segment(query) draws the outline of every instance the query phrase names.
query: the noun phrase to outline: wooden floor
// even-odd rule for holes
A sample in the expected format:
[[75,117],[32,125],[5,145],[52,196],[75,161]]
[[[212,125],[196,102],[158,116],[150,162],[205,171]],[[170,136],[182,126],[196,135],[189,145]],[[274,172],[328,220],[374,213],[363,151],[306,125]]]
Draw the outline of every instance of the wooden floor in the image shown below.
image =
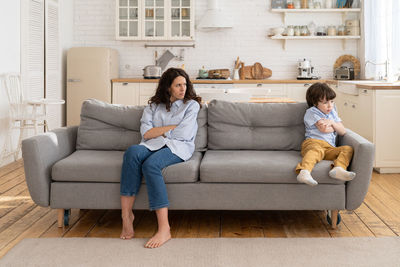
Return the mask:
[[[383,174],[373,173],[372,181],[367,195],[363,204],[356,211],[341,211],[342,222],[336,230],[332,230],[326,222],[324,211],[170,211],[169,215],[173,238],[201,237],[337,237],[396,236],[400,235],[400,174]],[[121,230],[120,210],[72,210],[70,226],[63,228],[57,228],[57,211],[35,205],[31,199],[26,185],[22,160],[0,168],[0,257],[4,256],[12,247],[25,238],[48,237],[109,237],[118,238]],[[150,238],[156,231],[156,218],[154,212],[144,211],[136,211],[135,216],[135,237]]]

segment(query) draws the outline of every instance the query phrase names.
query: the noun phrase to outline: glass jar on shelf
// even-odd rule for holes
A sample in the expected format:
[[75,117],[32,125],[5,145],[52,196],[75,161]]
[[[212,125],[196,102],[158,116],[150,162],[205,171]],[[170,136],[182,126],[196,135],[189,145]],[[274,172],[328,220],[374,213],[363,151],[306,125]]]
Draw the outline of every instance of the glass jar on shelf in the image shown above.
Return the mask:
[[286,30],[287,36],[294,36],[294,29],[292,25],[288,25]]
[[327,31],[327,35],[330,36],[336,36],[337,32],[336,31],[336,27],[332,25],[328,27]]
[[287,7],[289,9],[294,9],[294,4],[293,0],[287,0],[286,8]]
[[294,0],[294,8],[296,9],[300,9],[301,8],[301,4],[300,0]]
[[338,26],[337,35],[343,36],[344,35],[346,35],[345,27],[344,25],[340,25]]
[[300,27],[299,26],[295,26],[294,29],[294,36],[300,36],[301,34]]
[[317,36],[326,36],[326,30],[324,26],[318,26],[317,29]]
[[309,31],[306,25],[302,25],[304,26],[301,26],[300,35],[303,36],[307,36],[309,35]]

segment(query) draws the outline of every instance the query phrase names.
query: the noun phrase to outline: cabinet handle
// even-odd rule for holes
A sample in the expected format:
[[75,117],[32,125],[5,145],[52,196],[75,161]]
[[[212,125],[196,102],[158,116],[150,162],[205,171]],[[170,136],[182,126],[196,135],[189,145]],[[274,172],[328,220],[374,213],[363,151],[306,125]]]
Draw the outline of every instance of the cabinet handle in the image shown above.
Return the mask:
[[347,106],[348,105],[346,101],[344,104],[344,106]]
[[67,82],[79,82],[82,80],[78,79],[68,79]]
[[262,84],[257,84],[257,87],[262,87]]
[[121,85],[126,86],[129,84],[126,82],[125,82]]
[[305,86],[304,87],[310,86],[311,85],[307,83],[303,85]]
[[354,104],[353,103],[352,108],[355,108],[357,106]]
[[363,89],[363,93],[367,93],[368,92],[367,89]]

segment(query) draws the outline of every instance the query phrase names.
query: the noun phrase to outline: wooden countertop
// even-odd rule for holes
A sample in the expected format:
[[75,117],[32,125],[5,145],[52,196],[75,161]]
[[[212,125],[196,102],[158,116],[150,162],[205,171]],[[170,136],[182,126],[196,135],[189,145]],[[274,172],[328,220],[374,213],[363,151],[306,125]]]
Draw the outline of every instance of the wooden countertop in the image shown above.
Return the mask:
[[[355,87],[358,88],[362,89],[379,90],[399,90],[400,88],[400,82],[388,83],[389,82],[375,83],[371,83],[371,81],[365,80],[361,80],[357,81],[355,80],[349,81],[357,86]],[[339,81],[340,82],[345,82],[349,80],[327,80],[326,82],[329,84],[337,85]]]
[[[261,84],[259,83],[265,84],[269,84],[292,83],[300,83],[298,84],[308,83],[325,82],[328,80],[292,80],[288,79],[284,80],[274,80],[270,79],[260,80],[232,80],[218,79],[214,80],[200,79],[191,79],[192,83],[197,84]],[[114,82],[118,82],[139,83],[158,83],[159,79],[153,79],[133,78],[116,78],[118,79],[113,79],[110,81]]]

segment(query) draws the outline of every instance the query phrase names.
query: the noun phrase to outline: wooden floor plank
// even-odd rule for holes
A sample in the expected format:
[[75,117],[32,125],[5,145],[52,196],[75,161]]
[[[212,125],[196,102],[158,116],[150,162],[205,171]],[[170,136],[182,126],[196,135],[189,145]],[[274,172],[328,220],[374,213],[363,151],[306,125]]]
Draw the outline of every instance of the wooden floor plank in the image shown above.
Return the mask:
[[51,210],[48,213],[37,221],[30,227],[21,234],[16,238],[9,243],[1,250],[0,251],[0,258],[4,256],[8,251],[21,241],[26,238],[37,238],[41,236],[41,234],[45,232],[51,225],[55,223],[57,214],[56,210]]
[[[87,210],[77,209],[71,209],[69,224],[68,226],[64,226],[60,228],[57,223],[53,223],[49,229],[48,229],[43,233],[42,233],[40,237],[48,238],[53,237],[62,237],[76,224],[78,220],[84,216],[87,212]],[[55,214],[57,213],[57,209],[54,209]],[[57,219],[57,215],[55,215],[55,219]]]
[[[90,237],[102,237],[115,238],[119,238],[121,233],[122,227],[121,210],[108,210],[106,213],[89,233],[87,236]],[[141,216],[143,215],[143,211],[139,210],[140,211],[135,211],[134,215],[135,217],[133,225],[136,226],[140,220]]]
[[19,169],[23,169],[23,162],[22,160],[18,160],[18,161],[13,162],[4,166],[0,168],[0,180],[1,180],[3,176],[7,175],[9,173]]
[[10,242],[19,236],[19,235],[30,227],[38,220],[50,211],[50,208],[46,208],[40,207],[37,206],[23,217],[19,220],[6,229],[0,233],[0,250],[7,246]]
[[330,237],[330,235],[326,228],[322,225],[319,217],[312,211],[281,211],[282,221],[284,225],[285,232],[287,237]]
[[349,230],[352,234],[353,236],[358,237],[373,237],[374,235],[373,233],[360,219],[353,211],[343,211],[339,214],[341,214],[342,222]]
[[1,185],[0,186],[0,194],[2,194],[6,192],[14,187],[19,184],[25,181],[25,177],[24,174],[22,174],[6,182]]
[[157,229],[157,222],[156,215],[154,211],[148,211],[146,210],[138,223],[135,228],[135,237],[142,238],[149,238],[153,236],[156,233]]
[[261,219],[255,211],[221,211],[221,228],[222,230],[221,237],[264,237],[263,227],[262,224]]
[[86,237],[92,229],[97,223],[104,215],[106,212],[106,210],[89,210],[88,212],[84,214],[84,216],[80,218],[64,236],[65,237]]
[[7,182],[14,179],[19,176],[24,175],[25,175],[24,170],[23,168],[18,168],[6,174],[1,177],[0,178],[0,185],[2,185]]
[[[353,235],[344,223],[339,223],[335,229],[332,229],[331,225],[327,222],[326,215],[326,211],[315,211],[315,213],[320,219],[323,225],[324,225],[331,237],[352,237]],[[344,211],[340,211],[341,214]]]
[[24,184],[21,184],[8,191],[0,196],[0,218],[1,218],[7,214],[20,205],[27,202],[33,202],[29,194],[28,190]]
[[283,238],[287,237],[284,227],[284,224],[281,219],[280,214],[279,216],[280,211],[262,211],[258,213],[261,220],[261,224],[263,228],[264,236],[265,237],[272,237],[279,238],[277,237]]
[[0,232],[1,232],[10,226],[28,213],[36,207],[36,206],[31,199],[30,201],[26,201],[8,213],[4,216],[0,218]]
[[204,238],[215,238],[220,236],[220,224],[221,216],[220,211],[216,211],[213,210],[209,211],[199,211],[199,217],[198,215],[199,225],[199,231],[197,237]]
[[364,202],[388,227],[398,235],[400,235],[400,217],[399,210],[395,208],[390,207],[386,201],[385,194],[380,193],[375,191],[377,190],[370,187],[369,191],[366,196]]
[[374,212],[369,209],[370,208],[363,203],[362,203],[360,207],[354,211],[354,212],[363,222],[373,233],[374,235],[378,237],[385,236],[397,236],[396,233],[391,230]]

